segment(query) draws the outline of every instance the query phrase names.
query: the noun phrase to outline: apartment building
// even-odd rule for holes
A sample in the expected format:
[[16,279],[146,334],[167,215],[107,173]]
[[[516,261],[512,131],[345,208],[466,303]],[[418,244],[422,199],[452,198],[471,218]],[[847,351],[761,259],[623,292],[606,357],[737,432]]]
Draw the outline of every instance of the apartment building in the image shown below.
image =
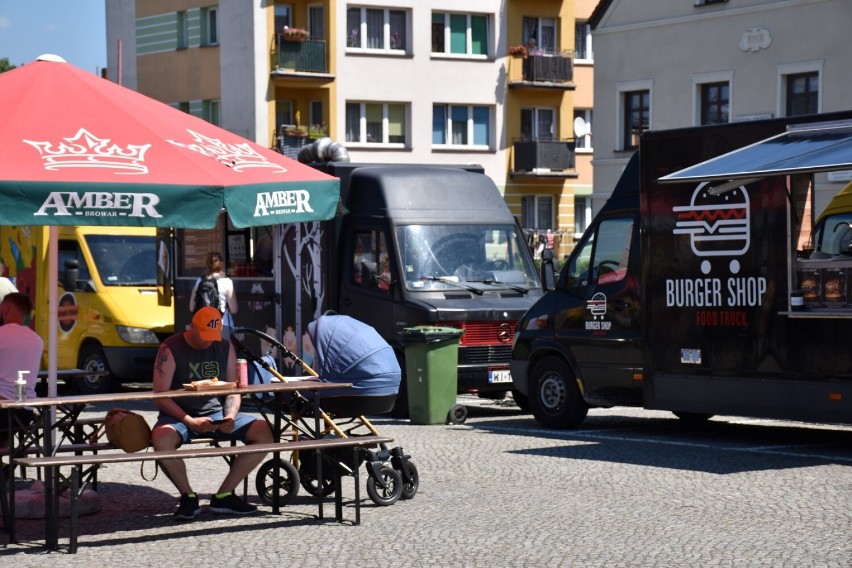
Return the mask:
[[[429,0],[313,1],[109,0],[107,7],[108,75],[113,80],[294,157],[313,138],[327,135],[345,146],[353,162],[480,164],[498,186],[532,241],[550,229],[558,252],[567,253],[590,214],[591,174],[592,57],[589,18],[596,3],[592,0]],[[525,50],[514,57],[508,48],[520,46]],[[531,40],[539,47],[527,50]],[[581,135],[575,139],[575,121]]]
[[[595,96],[596,124],[593,209],[598,211],[608,197],[643,131],[847,110],[852,109],[852,75],[848,72],[852,38],[847,29],[852,20],[852,3],[847,0],[656,0],[652,2],[602,0],[591,17],[595,46]],[[817,215],[852,176],[852,172],[837,172],[815,176],[815,208]]]

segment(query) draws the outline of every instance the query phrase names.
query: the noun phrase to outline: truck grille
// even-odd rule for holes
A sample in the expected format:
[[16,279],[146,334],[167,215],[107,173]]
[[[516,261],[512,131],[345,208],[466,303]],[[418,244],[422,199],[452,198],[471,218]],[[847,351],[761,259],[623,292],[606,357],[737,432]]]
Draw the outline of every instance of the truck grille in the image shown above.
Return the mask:
[[459,350],[459,365],[479,365],[496,366],[494,365],[508,366],[511,358],[511,345],[502,345],[498,346],[476,346],[463,348]]
[[464,330],[464,334],[461,337],[460,346],[464,347],[473,346],[507,346],[510,350],[513,339],[517,321],[463,321],[461,322],[447,322],[446,325]]

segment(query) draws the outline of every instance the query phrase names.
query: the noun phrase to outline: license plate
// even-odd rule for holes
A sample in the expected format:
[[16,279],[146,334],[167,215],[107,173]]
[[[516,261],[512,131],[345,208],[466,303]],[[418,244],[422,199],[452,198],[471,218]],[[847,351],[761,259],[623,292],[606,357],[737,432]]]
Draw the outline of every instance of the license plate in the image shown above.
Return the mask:
[[502,369],[500,370],[489,370],[489,383],[511,383],[512,381],[511,375],[509,369]]

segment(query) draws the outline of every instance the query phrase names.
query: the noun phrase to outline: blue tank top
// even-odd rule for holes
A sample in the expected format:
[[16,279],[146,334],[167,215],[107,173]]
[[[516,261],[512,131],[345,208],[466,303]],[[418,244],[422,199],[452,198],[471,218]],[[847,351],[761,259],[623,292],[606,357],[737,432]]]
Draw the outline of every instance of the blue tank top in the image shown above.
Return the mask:
[[[164,343],[170,350],[176,365],[170,388],[175,390],[183,388],[183,384],[198,380],[217,378],[222,381],[227,380],[227,369],[229,350],[228,340],[213,342],[207,349],[195,349],[186,342],[183,332],[167,338]],[[197,397],[177,398],[173,401],[190,415],[195,417],[208,415],[221,410],[222,406],[219,398],[215,396],[209,397]]]

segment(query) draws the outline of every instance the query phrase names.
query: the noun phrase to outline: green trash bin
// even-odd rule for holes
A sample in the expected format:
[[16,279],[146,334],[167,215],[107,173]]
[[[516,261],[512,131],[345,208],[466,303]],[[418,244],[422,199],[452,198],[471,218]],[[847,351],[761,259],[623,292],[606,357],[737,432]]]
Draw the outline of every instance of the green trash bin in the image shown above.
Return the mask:
[[406,381],[410,422],[418,424],[446,424],[451,411],[456,404],[458,385],[458,346],[463,330],[449,327],[417,326],[403,330],[402,338],[404,345],[406,364]]

